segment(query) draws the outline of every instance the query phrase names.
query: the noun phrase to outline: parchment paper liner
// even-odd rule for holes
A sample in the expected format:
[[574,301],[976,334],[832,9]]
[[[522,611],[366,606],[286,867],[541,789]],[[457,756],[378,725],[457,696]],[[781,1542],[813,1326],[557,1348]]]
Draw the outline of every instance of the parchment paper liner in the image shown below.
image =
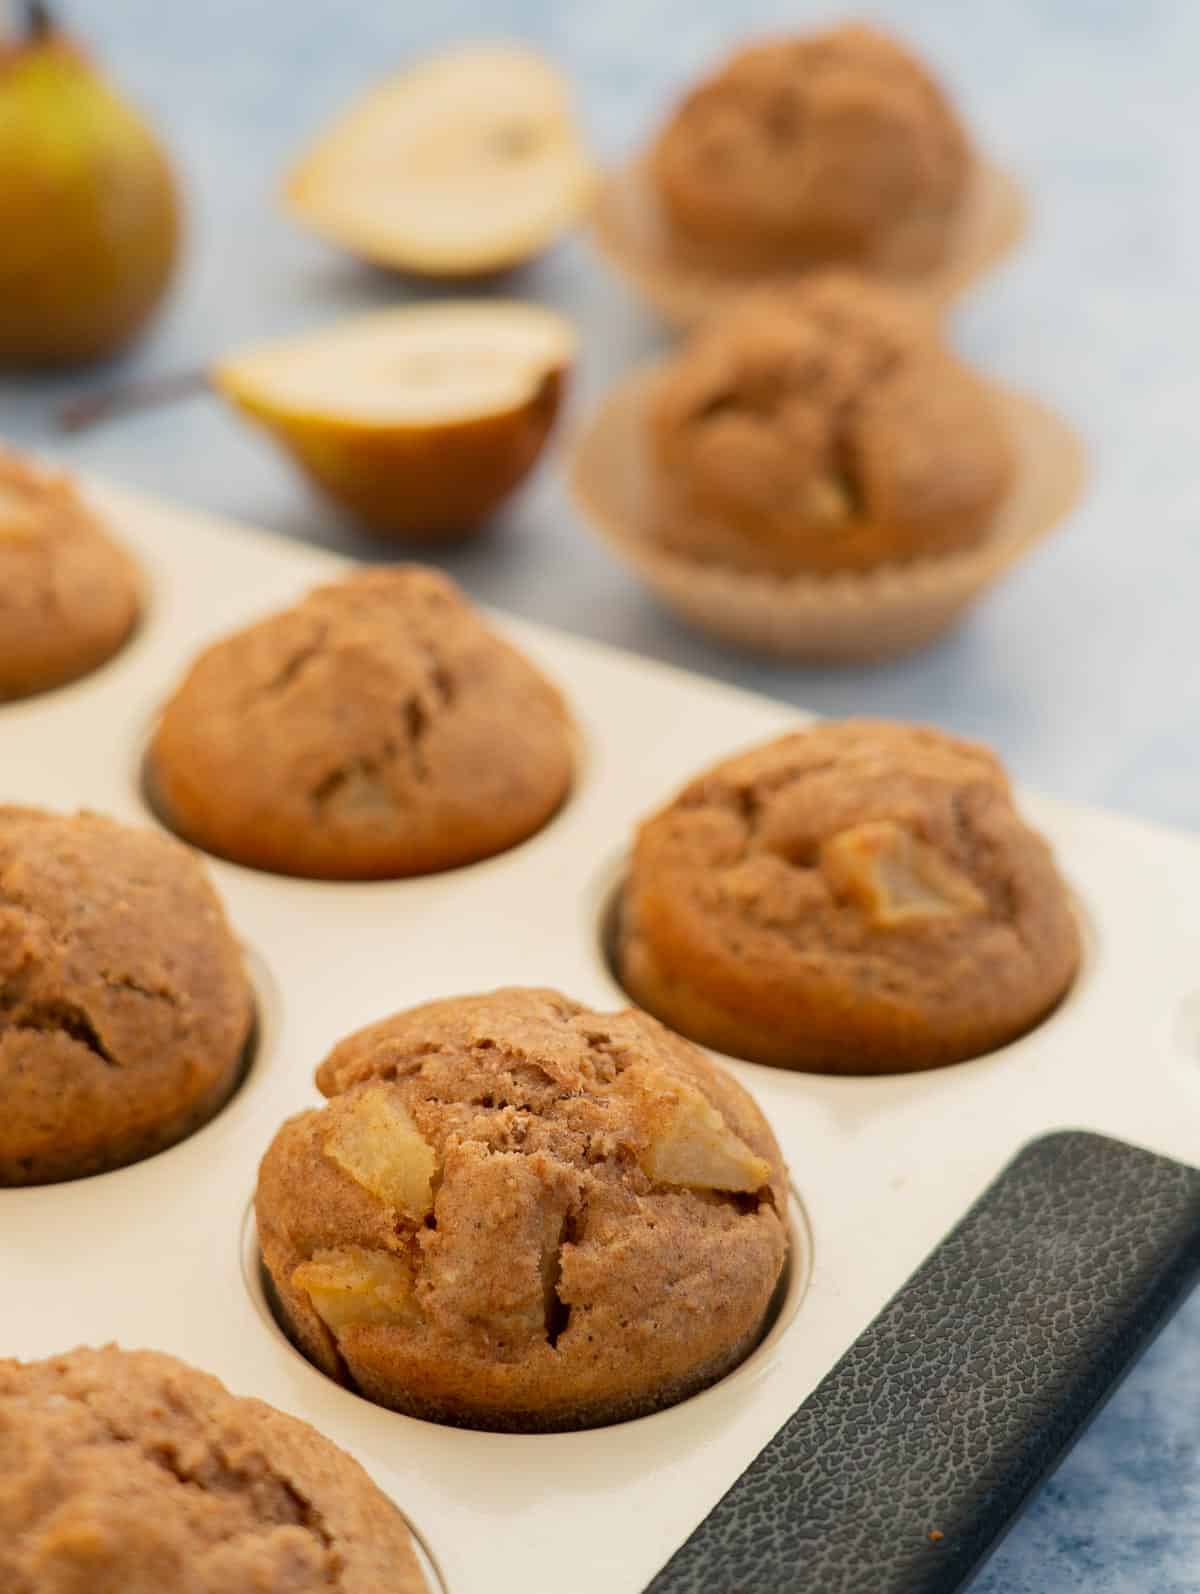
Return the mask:
[[[683,326],[695,323],[747,288],[794,278],[806,269],[803,259],[771,273],[758,268],[736,271],[706,263],[692,244],[672,230],[659,205],[643,157],[607,175],[600,185],[591,218],[593,240],[600,253],[631,282],[643,299],[670,323]],[[977,159],[955,237],[946,261],[934,271],[910,276],[881,271],[890,284],[940,306],[949,301],[1011,249],[1025,229],[1026,206],[1016,181],[993,164]]]
[[576,443],[570,462],[570,485],[579,508],[670,609],[698,629],[754,652],[795,659],[851,661],[880,658],[917,649],[949,627],[1020,557],[1059,522],[1078,500],[1086,473],[1082,441],[1063,419],[1026,395],[988,384],[1010,427],[1017,458],[1016,484],[982,543],[969,550],[868,572],[782,578],[698,562],[657,547],[648,534],[657,512],[653,462],[647,448],[646,406],[663,364],[641,368],[612,389]]

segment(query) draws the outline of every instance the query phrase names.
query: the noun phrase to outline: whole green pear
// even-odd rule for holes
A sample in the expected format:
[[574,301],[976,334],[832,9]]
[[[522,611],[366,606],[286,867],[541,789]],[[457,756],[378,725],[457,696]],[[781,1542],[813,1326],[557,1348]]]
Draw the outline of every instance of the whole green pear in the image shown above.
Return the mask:
[[116,352],[138,333],[162,298],[179,255],[182,209],[166,152],[141,117],[108,86],[84,53],[51,24],[43,5],[29,5],[26,37],[0,44],[0,363],[11,366],[66,364],[99,358]]

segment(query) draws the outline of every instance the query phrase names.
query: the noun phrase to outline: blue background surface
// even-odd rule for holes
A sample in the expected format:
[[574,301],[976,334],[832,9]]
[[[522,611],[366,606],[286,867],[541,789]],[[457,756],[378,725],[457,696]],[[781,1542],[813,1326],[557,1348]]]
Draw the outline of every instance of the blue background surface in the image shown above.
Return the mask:
[[[1200,823],[1200,672],[1195,669],[1200,564],[1200,342],[1194,305],[1200,282],[1199,102],[1200,8],[1184,0],[895,0],[872,7],[928,55],[958,94],[980,143],[1018,173],[1034,199],[1034,226],[1023,247],[955,312],[952,333],[962,351],[1004,380],[1029,388],[1074,418],[1092,450],[1090,495],[1072,521],[955,635],[911,661],[835,672],[752,664],[684,632],[632,583],[572,515],[553,459],[487,538],[444,558],[445,566],[480,599],[829,712],[868,711],[933,720],[993,742],[1021,779],[1049,791],[1192,827]],[[296,232],[272,204],[280,172],[302,145],[373,76],[421,49],[477,37],[517,36],[547,48],[577,79],[588,136],[605,159],[632,150],[692,74],[746,31],[832,18],[830,9],[772,0],[441,0],[435,5],[323,0],[168,5],[162,0],[72,0],[71,21],[165,132],[185,179],[190,213],[189,262],[165,315],[120,374],[194,366],[247,339],[319,323],[351,309],[394,301],[407,290]],[[975,1594],[1171,1594],[1200,1587],[1200,1298],[1184,1308],[972,1586]],[[54,401],[113,373],[0,384],[0,436],[60,452],[66,462],[175,499],[359,554],[378,552],[312,500],[267,444],[206,397],[63,441],[51,426]],[[577,239],[500,286],[567,309],[585,338],[575,414],[661,334]]]

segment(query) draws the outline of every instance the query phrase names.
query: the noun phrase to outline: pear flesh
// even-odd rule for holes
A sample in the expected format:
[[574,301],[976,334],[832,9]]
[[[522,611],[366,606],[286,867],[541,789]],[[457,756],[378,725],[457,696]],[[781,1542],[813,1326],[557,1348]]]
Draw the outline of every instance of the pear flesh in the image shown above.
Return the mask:
[[576,221],[592,197],[595,173],[575,128],[569,87],[559,73],[536,53],[509,45],[480,45],[453,50],[384,81],[349,110],[300,161],[286,179],[283,200],[293,215],[314,231],[377,265],[438,277],[462,277],[505,270],[533,257]]

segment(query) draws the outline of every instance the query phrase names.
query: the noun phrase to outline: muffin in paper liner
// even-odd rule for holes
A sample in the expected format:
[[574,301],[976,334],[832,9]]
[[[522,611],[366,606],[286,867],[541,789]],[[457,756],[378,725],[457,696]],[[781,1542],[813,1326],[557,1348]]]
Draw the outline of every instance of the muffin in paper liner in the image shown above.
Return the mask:
[[[793,259],[774,271],[758,266],[738,270],[715,265],[669,223],[651,182],[645,153],[604,178],[591,216],[591,236],[598,251],[657,313],[674,326],[685,327],[704,319],[750,288],[795,278],[801,272],[831,265],[828,259]],[[1025,232],[1026,204],[1014,179],[989,161],[976,158],[951,249],[935,269],[904,275],[867,261],[854,262],[860,270],[886,277],[889,285],[939,307],[949,302],[1008,252]]]
[[865,661],[908,652],[929,643],[962,616],[1004,572],[1067,514],[1080,496],[1085,474],[1084,445],[1064,420],[1032,398],[994,383],[986,384],[1009,429],[1016,460],[1015,485],[980,543],[966,551],[883,566],[868,573],[783,577],[740,571],[665,551],[653,539],[663,509],[649,444],[648,409],[666,362],[656,362],[634,372],[611,390],[575,444],[569,471],[572,493],[581,511],[669,608],[696,628],[743,649],[784,658],[819,661]]

